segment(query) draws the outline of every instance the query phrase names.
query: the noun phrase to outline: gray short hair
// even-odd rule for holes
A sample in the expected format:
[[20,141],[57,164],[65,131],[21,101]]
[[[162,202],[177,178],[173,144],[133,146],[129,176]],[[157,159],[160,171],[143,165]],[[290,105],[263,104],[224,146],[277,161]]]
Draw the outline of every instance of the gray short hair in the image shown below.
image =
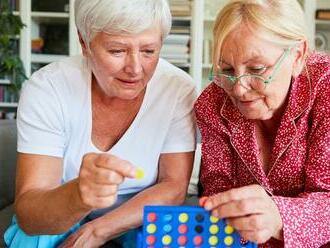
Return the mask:
[[75,0],[75,20],[76,26],[87,47],[97,32],[105,32],[111,34],[136,34],[145,30],[155,25],[159,25],[162,33],[162,40],[164,40],[170,31],[172,19],[169,7],[167,0]]
[[268,37],[262,37],[270,42],[285,47],[289,47],[302,41],[307,40],[308,42],[308,33],[304,13],[297,0],[230,0],[219,13],[216,20],[213,31],[214,44],[213,51],[213,63],[217,63],[221,55],[223,42],[231,32],[242,25],[248,29],[257,31],[259,30],[266,31]]

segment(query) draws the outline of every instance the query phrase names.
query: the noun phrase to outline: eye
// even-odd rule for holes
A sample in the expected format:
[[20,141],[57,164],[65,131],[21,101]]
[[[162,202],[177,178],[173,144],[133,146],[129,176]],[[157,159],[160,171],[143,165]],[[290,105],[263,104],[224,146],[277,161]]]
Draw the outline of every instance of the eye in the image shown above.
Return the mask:
[[143,49],[145,50],[141,50],[141,51],[145,56],[150,57],[154,56],[156,54],[156,50],[154,49]]
[[267,69],[267,67],[265,66],[261,66],[257,67],[254,67],[248,68],[250,74],[258,74],[256,75],[263,74]]
[[233,68],[223,68],[220,70],[220,74],[221,73],[229,75],[234,75],[235,72]]
[[115,56],[120,56],[124,54],[125,52],[125,50],[123,49],[112,49],[108,51],[109,53]]
[[155,52],[155,50],[149,49],[145,50],[142,51],[148,54],[154,54]]

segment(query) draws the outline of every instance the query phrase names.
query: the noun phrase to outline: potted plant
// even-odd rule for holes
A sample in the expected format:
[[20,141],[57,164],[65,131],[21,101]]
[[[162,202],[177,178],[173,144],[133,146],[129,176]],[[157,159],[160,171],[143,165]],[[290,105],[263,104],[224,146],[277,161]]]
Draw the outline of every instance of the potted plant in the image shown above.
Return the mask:
[[8,85],[11,95],[11,101],[17,101],[18,99],[20,89],[23,82],[26,78],[24,67],[18,53],[18,36],[21,29],[25,26],[22,22],[20,17],[13,14],[13,8],[10,3],[10,0],[0,0],[0,30],[1,28],[0,37],[0,79],[7,79],[10,81],[10,85]]

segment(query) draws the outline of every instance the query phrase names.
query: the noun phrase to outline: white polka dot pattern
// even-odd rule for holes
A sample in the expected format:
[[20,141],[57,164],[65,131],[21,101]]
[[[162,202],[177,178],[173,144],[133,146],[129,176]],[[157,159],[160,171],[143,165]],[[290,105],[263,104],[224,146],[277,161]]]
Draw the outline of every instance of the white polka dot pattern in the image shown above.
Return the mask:
[[203,195],[210,195],[233,188],[257,183],[263,186],[271,194],[280,211],[284,226],[284,242],[272,239],[259,247],[290,247],[330,247],[330,229],[330,87],[330,57],[320,53],[312,53],[307,60],[307,74],[305,70],[292,83],[286,109],[283,115],[275,140],[270,163],[271,168],[266,176],[264,172],[258,154],[258,149],[253,122],[244,118],[227,97],[222,89],[213,84],[206,88],[195,104],[195,109],[198,125],[202,135],[202,161],[200,178],[203,189]]

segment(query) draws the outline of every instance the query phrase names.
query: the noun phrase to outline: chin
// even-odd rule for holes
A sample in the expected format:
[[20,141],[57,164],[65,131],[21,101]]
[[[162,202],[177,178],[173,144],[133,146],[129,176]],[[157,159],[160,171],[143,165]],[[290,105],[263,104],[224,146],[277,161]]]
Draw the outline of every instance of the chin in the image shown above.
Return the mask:
[[122,92],[121,95],[120,93],[118,97],[124,100],[133,100],[137,98],[140,94],[142,92],[138,92],[134,91],[136,92]]
[[273,117],[272,113],[267,112],[265,113],[263,112],[248,111],[244,112],[241,112],[241,113],[246,119],[255,120],[268,120],[272,118]]
[[258,105],[250,108],[248,108],[239,106],[238,108],[240,112],[246,119],[257,120],[267,120],[272,118],[273,116],[273,111],[271,111],[268,107]]

